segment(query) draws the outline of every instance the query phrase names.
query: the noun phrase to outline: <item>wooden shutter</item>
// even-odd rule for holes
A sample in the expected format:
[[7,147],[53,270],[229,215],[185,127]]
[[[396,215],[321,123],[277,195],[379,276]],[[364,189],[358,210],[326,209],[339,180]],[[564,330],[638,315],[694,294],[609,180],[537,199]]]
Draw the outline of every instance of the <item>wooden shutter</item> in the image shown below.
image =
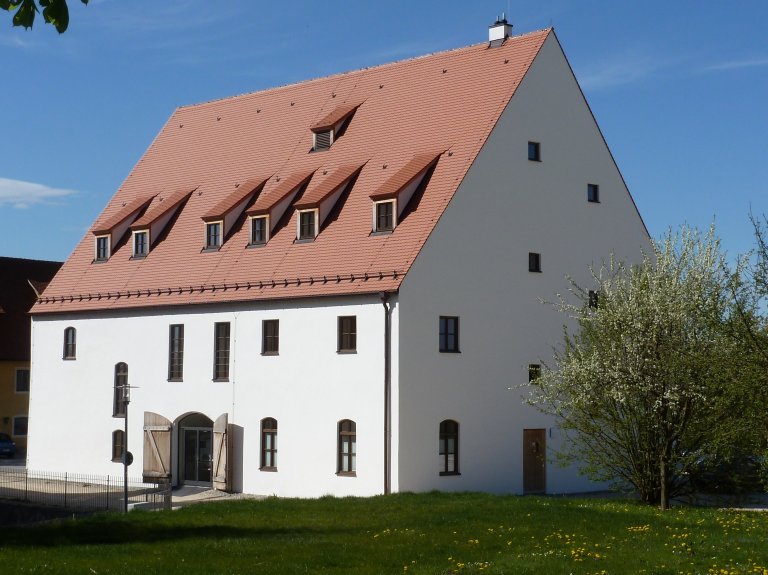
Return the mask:
[[143,477],[144,482],[170,483],[171,479],[171,436],[172,422],[160,415],[152,412],[144,412]]
[[214,423],[213,432],[214,441],[213,478],[213,488],[224,491],[229,491],[231,488],[228,457],[229,442],[228,415],[225,413],[218,417]]

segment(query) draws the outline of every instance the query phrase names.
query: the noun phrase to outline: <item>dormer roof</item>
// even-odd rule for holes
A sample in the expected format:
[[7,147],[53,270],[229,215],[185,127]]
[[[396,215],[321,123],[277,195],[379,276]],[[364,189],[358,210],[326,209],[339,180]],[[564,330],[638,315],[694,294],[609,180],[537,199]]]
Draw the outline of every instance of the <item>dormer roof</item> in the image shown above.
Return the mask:
[[383,200],[397,197],[399,194],[437,162],[442,152],[429,152],[425,153],[417,153],[401,168],[380,187],[371,194],[370,198],[375,201]]
[[158,194],[143,194],[125,202],[118,210],[110,215],[104,216],[97,221],[92,230],[92,235],[107,235],[112,234],[115,230],[123,225],[128,226],[133,223],[139,212],[147,206],[154,198]]
[[144,215],[132,223],[130,227],[132,230],[136,230],[148,228],[179,207],[181,203],[188,199],[194,190],[194,188],[182,188],[167,196],[157,198],[160,200],[149,208]]
[[[34,307],[34,314],[346,295],[397,291],[545,42],[557,42],[550,29],[507,38],[500,47],[489,49],[486,43],[177,109],[122,184],[93,229],[97,232],[134,222],[151,200],[146,190],[176,190],[195,183],[196,187],[145,258],[135,259],[118,245],[109,259],[94,263],[94,235],[88,232]],[[419,156],[445,150],[411,200],[419,205],[398,220],[396,232],[371,235],[372,198],[406,186],[430,158]],[[201,252],[206,220],[224,218],[232,224],[218,250]],[[296,242],[299,209],[318,209],[319,230],[313,242]],[[270,215],[269,241],[255,249],[249,249],[251,225],[246,216]],[[334,137],[327,151],[312,154],[317,132],[341,128],[353,112],[354,116],[344,137]],[[248,196],[249,178],[273,174],[258,193]]]
[[262,189],[269,177],[257,177],[246,180],[243,184],[239,184],[235,190],[225,197],[216,205],[201,217],[206,222],[222,220],[234,210],[252,198],[258,192]]

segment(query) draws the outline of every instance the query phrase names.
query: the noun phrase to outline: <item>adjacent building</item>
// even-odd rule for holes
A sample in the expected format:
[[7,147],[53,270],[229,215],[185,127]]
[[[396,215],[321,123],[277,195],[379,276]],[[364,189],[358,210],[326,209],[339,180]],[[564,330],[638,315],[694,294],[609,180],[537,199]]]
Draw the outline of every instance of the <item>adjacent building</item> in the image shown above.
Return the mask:
[[505,20],[491,26],[489,40],[477,45],[177,109],[33,308],[33,362],[29,465],[37,469],[116,474],[126,442],[145,478],[245,492],[291,496],[358,495],[438,489],[525,493],[584,491],[592,486],[575,471],[548,463],[547,454],[562,439],[552,420],[523,403],[519,386],[534,376],[561,336],[563,317],[541,302],[567,290],[566,274],[586,281],[589,266],[611,255],[636,260],[649,241],[646,229],[552,29],[514,36]]

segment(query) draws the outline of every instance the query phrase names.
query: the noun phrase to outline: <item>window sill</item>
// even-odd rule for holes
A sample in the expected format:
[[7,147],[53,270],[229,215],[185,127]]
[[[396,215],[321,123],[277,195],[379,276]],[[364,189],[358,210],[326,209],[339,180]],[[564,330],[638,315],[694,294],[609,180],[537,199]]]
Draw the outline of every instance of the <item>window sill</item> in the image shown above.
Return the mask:
[[260,353],[263,356],[279,356],[279,351],[268,351]]
[[92,260],[92,263],[99,264],[108,262],[108,258],[104,259],[96,259]]
[[168,378],[167,381],[170,382],[183,382],[183,378]]
[[457,471],[452,471],[454,472],[439,472],[439,475],[442,476],[459,476],[462,474],[461,473]]
[[337,476],[348,477],[356,477],[356,473],[355,471],[349,472],[344,472],[340,471],[336,473]]
[[72,356],[68,357],[63,357],[62,360],[65,361],[72,361],[76,360],[76,357]]
[[529,158],[527,159],[531,162],[542,163],[542,160],[540,159]]
[[351,349],[347,350],[346,349],[342,350],[337,350],[337,354],[340,355],[350,355],[357,354],[357,350],[355,349]]
[[296,238],[294,241],[295,244],[301,244],[312,243],[315,241],[316,235],[315,237],[309,238]]
[[374,230],[369,234],[369,238],[371,236],[385,236],[390,235],[393,233],[394,229],[389,229],[391,230]]
[[542,273],[542,270],[528,269],[529,273]]
[[261,242],[259,243],[250,243],[246,245],[246,249],[250,249],[259,248],[265,247],[267,244],[267,242]]
[[118,463],[122,463],[122,458],[116,458],[118,459],[113,458],[112,457],[111,462]]
[[440,349],[439,351],[440,353],[455,354],[460,354],[461,352],[460,350]]
[[201,249],[201,253],[217,252],[221,250],[221,246],[206,246]]
[[112,417],[115,418],[123,419],[125,418],[125,414],[113,414]]
[[278,471],[276,467],[260,467],[259,470],[265,472],[276,472]]
[[148,254],[143,254],[145,255],[134,255],[129,258],[131,261],[136,260],[141,260],[146,259],[146,258]]
[[588,200],[588,204],[589,203],[599,204],[601,202],[598,200]]
[[228,377],[226,378],[213,378],[212,381],[215,382],[228,382],[230,381]]

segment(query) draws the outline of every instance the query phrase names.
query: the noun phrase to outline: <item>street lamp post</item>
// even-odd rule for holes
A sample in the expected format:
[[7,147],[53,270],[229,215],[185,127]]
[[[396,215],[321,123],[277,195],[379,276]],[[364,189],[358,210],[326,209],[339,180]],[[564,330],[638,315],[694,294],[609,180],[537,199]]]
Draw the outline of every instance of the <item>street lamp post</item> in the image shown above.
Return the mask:
[[128,447],[128,406],[130,402],[130,387],[126,381],[122,391],[123,396],[122,399],[124,406],[124,446],[122,460],[123,458],[124,476],[124,512],[128,513],[128,467],[132,461]]

